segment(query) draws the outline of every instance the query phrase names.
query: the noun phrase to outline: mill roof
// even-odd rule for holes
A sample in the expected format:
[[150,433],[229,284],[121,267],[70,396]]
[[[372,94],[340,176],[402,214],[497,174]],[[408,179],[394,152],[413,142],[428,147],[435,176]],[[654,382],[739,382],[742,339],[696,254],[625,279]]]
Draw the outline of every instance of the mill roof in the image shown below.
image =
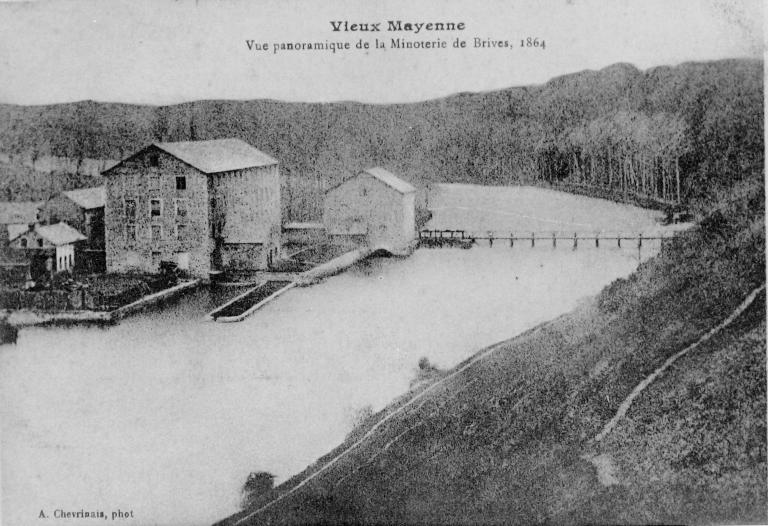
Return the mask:
[[63,192],[64,195],[81,207],[86,210],[104,207],[106,200],[106,194],[105,187],[101,186],[96,187],[67,191]]
[[[244,169],[248,168],[269,166],[278,164],[277,160],[239,139],[233,138],[224,139],[172,142],[155,142],[129,157],[129,159],[151,147],[155,147],[180,160],[206,174],[211,174]],[[107,175],[115,168],[123,163],[125,159],[103,171],[101,175]]]
[[277,164],[277,160],[239,139],[230,138],[214,140],[154,143],[155,146],[207,174],[238,170],[247,168],[268,166]]

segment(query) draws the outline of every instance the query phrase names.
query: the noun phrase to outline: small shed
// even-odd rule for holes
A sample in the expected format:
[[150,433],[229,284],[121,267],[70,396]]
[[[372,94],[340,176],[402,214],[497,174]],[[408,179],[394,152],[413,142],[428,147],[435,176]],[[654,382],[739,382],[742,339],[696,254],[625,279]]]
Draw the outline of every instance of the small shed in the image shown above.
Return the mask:
[[406,252],[415,237],[415,187],[385,169],[377,167],[365,170],[331,188],[326,192],[323,213],[323,220],[329,237],[334,243],[367,246],[374,249],[382,248],[394,253]]
[[58,272],[70,270],[75,266],[75,245],[81,241],[85,241],[86,237],[65,223],[61,222],[56,224],[43,226],[38,224],[30,225],[25,231],[18,234],[9,242],[11,248],[25,252],[31,262],[33,269],[33,273],[37,274],[42,269],[38,268],[49,258],[53,259],[51,270]]

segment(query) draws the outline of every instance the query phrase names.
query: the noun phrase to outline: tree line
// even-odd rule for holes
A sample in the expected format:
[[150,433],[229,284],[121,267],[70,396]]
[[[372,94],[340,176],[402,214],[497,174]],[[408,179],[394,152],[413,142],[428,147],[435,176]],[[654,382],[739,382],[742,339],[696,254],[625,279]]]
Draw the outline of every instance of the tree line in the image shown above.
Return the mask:
[[29,155],[56,155],[74,158],[120,159],[152,142],[239,137],[279,160],[283,182],[284,217],[288,220],[310,220],[320,214],[324,190],[364,168],[380,165],[421,188],[432,182],[457,182],[487,184],[535,184],[596,189],[617,199],[638,196],[663,204],[705,199],[745,178],[761,179],[763,171],[763,93],[762,60],[724,60],[639,70],[628,64],[565,75],[538,86],[519,87],[484,93],[463,93],[440,99],[409,104],[287,103],[270,100],[236,101],[201,101],[160,107],[91,102],[29,107],[0,105],[0,151]]

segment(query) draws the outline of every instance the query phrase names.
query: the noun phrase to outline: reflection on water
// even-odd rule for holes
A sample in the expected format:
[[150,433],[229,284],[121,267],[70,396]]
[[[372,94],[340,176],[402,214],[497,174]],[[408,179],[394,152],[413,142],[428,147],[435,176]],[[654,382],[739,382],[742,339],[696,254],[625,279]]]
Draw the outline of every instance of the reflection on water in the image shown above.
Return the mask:
[[[31,524],[42,509],[91,510],[134,509],[134,524],[207,524],[237,510],[239,492],[250,471],[267,470],[284,480],[338,444],[350,429],[356,412],[369,404],[375,411],[406,390],[423,355],[439,367],[450,367],[480,349],[572,309],[582,297],[597,293],[605,284],[637,267],[637,248],[552,247],[500,246],[492,248],[418,250],[410,259],[373,259],[311,288],[294,289],[241,323],[225,324],[203,321],[203,314],[239,290],[201,290],[160,311],[136,316],[112,327],[35,328],[22,330],[18,345],[0,347],[4,524]],[[643,258],[654,250],[645,245]]]

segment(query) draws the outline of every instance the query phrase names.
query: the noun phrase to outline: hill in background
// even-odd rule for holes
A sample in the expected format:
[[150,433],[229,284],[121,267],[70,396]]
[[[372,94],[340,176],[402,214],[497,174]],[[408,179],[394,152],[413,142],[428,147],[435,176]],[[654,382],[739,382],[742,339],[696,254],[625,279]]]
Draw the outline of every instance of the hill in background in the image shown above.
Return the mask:
[[[435,181],[492,184],[528,183],[556,184],[561,182],[602,186],[616,194],[639,193],[665,202],[677,197],[674,186],[675,170],[679,171],[681,198],[687,200],[709,196],[734,182],[759,172],[763,161],[763,111],[762,60],[726,60],[640,70],[626,64],[561,76],[541,85],[483,93],[463,93],[441,99],[409,104],[376,105],[348,102],[312,104],[271,101],[201,101],[169,106],[142,106],[89,101],[41,106],[0,105],[0,151],[28,158],[50,155],[75,159],[120,159],[151,142],[239,137],[280,160],[284,179],[284,206],[288,218],[298,220],[318,217],[323,189],[367,166],[382,165],[419,186]],[[22,187],[7,169],[2,182],[21,198]]]

